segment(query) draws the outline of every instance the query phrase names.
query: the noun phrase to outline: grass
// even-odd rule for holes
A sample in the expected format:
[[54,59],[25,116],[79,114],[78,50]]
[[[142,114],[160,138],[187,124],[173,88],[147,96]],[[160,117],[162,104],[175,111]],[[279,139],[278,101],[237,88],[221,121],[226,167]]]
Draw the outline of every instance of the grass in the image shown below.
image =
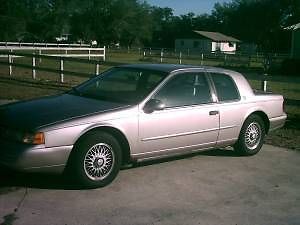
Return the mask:
[[[57,74],[37,71],[37,78],[33,81],[31,70],[27,69],[13,67],[13,76],[8,76],[8,67],[0,64],[0,99],[9,99],[24,100],[43,96],[56,94],[65,92],[74,86],[87,80],[90,76],[75,76],[65,75],[65,82],[60,84],[60,76]],[[270,133],[266,139],[266,143],[289,148],[289,149],[300,150],[300,106],[291,106],[287,105],[286,110],[288,117],[287,123],[284,128]],[[268,82],[268,89],[274,93],[282,94],[286,98],[294,100],[300,100],[300,84],[294,83],[272,82]],[[143,63],[152,62],[159,63],[159,59],[147,58],[141,61],[141,55],[134,53],[119,53],[112,52],[108,54],[107,60],[109,61],[123,63]],[[67,62],[64,65],[66,70],[79,72],[93,74],[95,70],[95,66],[90,64]],[[59,63],[57,62],[43,59],[42,62],[38,62],[38,65],[42,67],[59,68]],[[205,61],[205,65],[220,66],[224,66],[224,62]],[[250,80],[251,86],[255,89],[260,89],[261,81]],[[24,58],[18,58],[14,61],[18,63],[30,64],[32,60]],[[200,61],[193,59],[188,60],[183,60],[183,63],[190,64],[199,65]],[[104,64],[100,66],[100,71],[104,71],[112,66]],[[167,63],[178,63],[178,60],[174,59],[168,59]],[[247,76],[247,71],[243,73]]]

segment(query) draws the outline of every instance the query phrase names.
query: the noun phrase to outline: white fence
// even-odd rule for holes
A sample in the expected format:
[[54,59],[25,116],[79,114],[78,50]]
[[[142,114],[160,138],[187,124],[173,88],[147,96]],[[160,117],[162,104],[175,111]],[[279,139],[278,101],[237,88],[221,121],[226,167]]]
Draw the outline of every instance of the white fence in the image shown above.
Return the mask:
[[69,44],[51,43],[38,43],[32,42],[32,43],[14,42],[0,42],[1,47],[2,46],[7,46],[5,47],[12,46],[16,46],[23,47],[27,46],[32,47],[90,47],[90,45],[86,44]]
[[[12,52],[15,51],[32,51],[39,54],[40,55],[57,56],[68,57],[80,57],[78,58],[87,57],[90,61],[91,57],[101,58],[104,62],[106,58],[106,50],[105,46],[102,48],[96,48],[86,47],[89,45],[75,44],[66,44],[44,43],[29,43],[7,42],[0,42],[0,50],[4,50]],[[5,56],[1,55],[0,56],[1,57],[7,57]],[[15,57],[21,57],[19,56],[12,56]]]

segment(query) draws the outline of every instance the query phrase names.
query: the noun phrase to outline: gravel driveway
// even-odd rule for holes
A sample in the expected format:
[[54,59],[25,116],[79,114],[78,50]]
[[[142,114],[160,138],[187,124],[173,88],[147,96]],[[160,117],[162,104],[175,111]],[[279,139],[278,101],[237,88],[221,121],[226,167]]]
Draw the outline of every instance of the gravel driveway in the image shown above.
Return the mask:
[[60,177],[47,175],[22,174],[2,172],[0,176],[0,224],[28,225],[33,224],[50,224],[90,224],[143,225],[188,224],[226,224],[230,225],[277,224],[300,224],[300,153],[268,145],[264,145],[262,150],[259,154],[252,157],[235,157],[230,150],[216,150],[174,159],[163,162],[158,161],[123,170],[112,184],[104,188],[89,190],[78,190],[74,187],[67,185]]

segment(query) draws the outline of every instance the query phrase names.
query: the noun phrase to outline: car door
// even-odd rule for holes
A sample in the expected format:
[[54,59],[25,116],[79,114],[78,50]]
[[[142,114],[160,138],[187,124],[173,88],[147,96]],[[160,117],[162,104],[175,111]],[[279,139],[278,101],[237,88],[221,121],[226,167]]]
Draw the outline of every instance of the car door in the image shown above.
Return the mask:
[[212,98],[210,86],[205,73],[203,72],[188,72],[176,74],[171,77],[151,98],[160,101],[164,106],[162,110],[156,110],[152,112],[146,112],[141,108],[139,114],[139,150],[135,157],[152,157],[158,155],[164,155],[202,148],[207,148],[215,146],[217,140],[219,129],[219,117],[218,108]]

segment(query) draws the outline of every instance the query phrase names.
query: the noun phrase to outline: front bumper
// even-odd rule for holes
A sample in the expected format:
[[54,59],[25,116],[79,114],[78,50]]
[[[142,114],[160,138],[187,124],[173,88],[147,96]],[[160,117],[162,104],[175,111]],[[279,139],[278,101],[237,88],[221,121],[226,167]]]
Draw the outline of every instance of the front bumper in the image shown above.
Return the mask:
[[73,146],[63,146],[47,148],[43,146],[26,145],[21,143],[9,142],[11,141],[0,140],[0,165],[17,170],[21,171],[36,172],[50,172],[59,173],[63,172]]
[[280,128],[283,127],[287,118],[287,116],[285,113],[284,115],[277,117],[271,118],[270,121],[270,126],[269,131],[272,131]]

